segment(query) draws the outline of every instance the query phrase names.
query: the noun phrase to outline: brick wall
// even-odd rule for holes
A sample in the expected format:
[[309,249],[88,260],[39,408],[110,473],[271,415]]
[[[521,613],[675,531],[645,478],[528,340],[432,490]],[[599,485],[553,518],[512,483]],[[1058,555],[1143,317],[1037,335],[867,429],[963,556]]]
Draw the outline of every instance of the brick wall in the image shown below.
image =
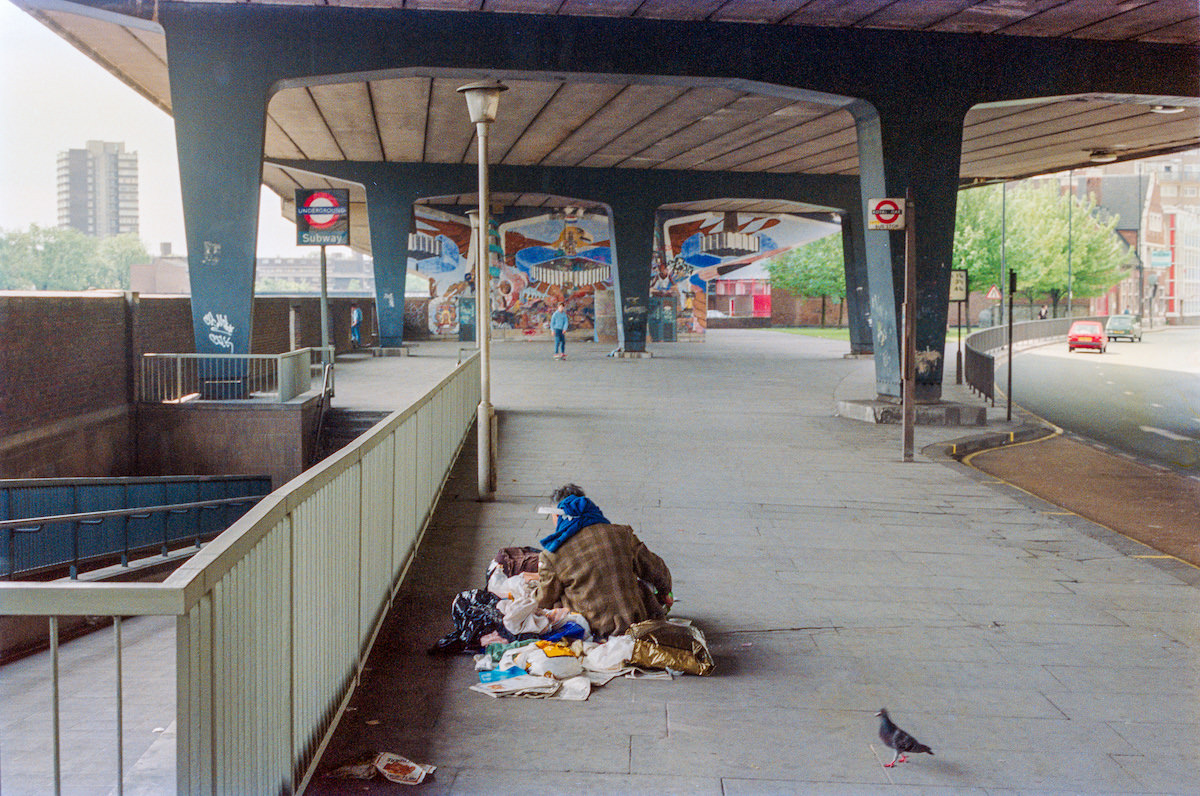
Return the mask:
[[127,404],[129,383],[126,300],[122,294],[7,294],[0,295],[0,438]]
[[[778,288],[772,288],[772,305],[771,326],[821,326],[821,299],[798,297]],[[839,324],[839,304],[833,299],[826,299],[825,308],[825,326],[835,326]],[[847,321],[845,310],[841,312],[841,325],[845,325]]]

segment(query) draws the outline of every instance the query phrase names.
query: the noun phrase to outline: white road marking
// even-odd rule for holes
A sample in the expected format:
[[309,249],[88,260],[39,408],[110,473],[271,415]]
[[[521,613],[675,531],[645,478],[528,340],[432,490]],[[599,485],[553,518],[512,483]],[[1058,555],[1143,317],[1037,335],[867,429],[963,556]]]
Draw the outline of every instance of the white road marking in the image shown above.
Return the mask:
[[1142,425],[1137,428],[1146,433],[1150,433],[1159,435],[1171,440],[1182,441],[1193,441],[1192,437],[1182,435],[1163,429],[1151,426]]

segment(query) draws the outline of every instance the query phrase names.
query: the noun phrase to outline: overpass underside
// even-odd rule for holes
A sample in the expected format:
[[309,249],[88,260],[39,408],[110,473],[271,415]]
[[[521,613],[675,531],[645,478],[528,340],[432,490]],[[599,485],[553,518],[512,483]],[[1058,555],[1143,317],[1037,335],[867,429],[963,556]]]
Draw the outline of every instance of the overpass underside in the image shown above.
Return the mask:
[[[940,397],[957,191],[963,184],[1001,180],[1085,165],[1096,151],[1129,158],[1197,146],[1198,53],[1186,19],[1146,19],[1143,32],[1079,38],[1106,19],[1050,27],[1025,18],[1015,29],[1032,35],[999,35],[1000,25],[917,22],[922,4],[892,3],[896,20],[841,21],[798,10],[782,19],[742,16],[761,25],[728,21],[740,3],[725,3],[705,21],[642,18],[617,3],[609,16],[572,16],[570,3],[552,13],[488,13],[467,2],[452,11],[259,4],[162,3],[150,10],[135,2],[75,4],[32,0],[40,17],[68,31],[175,118],[187,232],[196,351],[249,351],[259,188],[264,181],[287,201],[296,188],[347,187],[357,221],[351,244],[373,252],[381,344],[402,344],[404,293],[415,202],[467,203],[475,185],[474,131],[454,87],[487,76],[511,83],[492,134],[497,197],[516,206],[584,205],[603,208],[611,219],[611,262],[617,333],[627,351],[644,350],[653,265],[660,248],[654,213],[672,205],[734,212],[740,207],[834,211],[843,223],[848,306],[855,350],[874,352],[878,395],[898,398],[901,381],[899,334],[904,249],[901,233],[864,230],[867,199],[910,196],[915,208],[917,398]],[[100,46],[105,25],[125,31],[123,44]],[[1094,13],[1077,3],[1065,15]],[[988,13],[965,1],[960,12]]]

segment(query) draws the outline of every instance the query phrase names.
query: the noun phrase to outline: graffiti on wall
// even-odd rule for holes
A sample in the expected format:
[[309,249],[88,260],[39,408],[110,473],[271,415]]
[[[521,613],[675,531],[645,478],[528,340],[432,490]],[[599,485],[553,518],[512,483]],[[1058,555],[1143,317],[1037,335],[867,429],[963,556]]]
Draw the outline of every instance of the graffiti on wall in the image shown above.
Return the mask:
[[[556,211],[526,218],[492,220],[489,241],[489,283],[493,328],[518,330],[531,335],[547,329],[549,318],[560,302],[565,304],[573,330],[595,328],[594,291],[611,288],[613,280],[609,217],[577,211]],[[431,334],[446,335],[458,333],[460,297],[474,296],[474,268],[475,254],[469,218],[418,205],[414,210],[416,232],[427,237],[426,251],[409,254],[409,269],[430,280],[428,323]]]

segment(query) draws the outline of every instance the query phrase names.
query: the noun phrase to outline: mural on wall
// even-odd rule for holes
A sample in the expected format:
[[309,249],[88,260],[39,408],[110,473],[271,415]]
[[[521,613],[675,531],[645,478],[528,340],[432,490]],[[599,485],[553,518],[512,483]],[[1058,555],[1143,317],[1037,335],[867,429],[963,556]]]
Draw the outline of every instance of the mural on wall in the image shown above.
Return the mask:
[[428,327],[431,333],[439,335],[454,335],[458,333],[458,297],[474,295],[473,253],[470,219],[464,215],[460,216],[417,204],[414,208],[414,235],[410,236],[408,268],[429,280],[429,300],[427,310]]
[[838,225],[794,215],[739,212],[704,212],[669,218],[661,225],[661,245],[657,246],[653,257],[650,290],[652,296],[675,297],[677,304],[677,328],[680,333],[703,334],[707,325],[707,291],[709,281],[757,262],[765,261],[791,248],[825,236],[840,229]]
[[[568,208],[525,218],[510,218],[520,208],[510,208],[510,215],[490,220],[490,294],[493,328],[517,330],[531,336],[548,332],[548,321],[560,302],[565,303],[572,330],[587,330],[595,328],[595,292],[613,288],[610,222],[609,217]],[[414,209],[414,232],[409,247],[409,269],[430,280],[430,297],[427,320],[430,333],[443,336],[458,334],[461,297],[474,296],[474,249],[469,218],[418,204]]]
[[499,224],[499,242],[501,256],[493,269],[493,321],[497,328],[518,329],[529,335],[548,328],[549,319],[560,302],[564,303],[573,330],[595,330],[595,291],[612,289],[613,282],[610,222],[607,216],[584,212],[574,207]]

